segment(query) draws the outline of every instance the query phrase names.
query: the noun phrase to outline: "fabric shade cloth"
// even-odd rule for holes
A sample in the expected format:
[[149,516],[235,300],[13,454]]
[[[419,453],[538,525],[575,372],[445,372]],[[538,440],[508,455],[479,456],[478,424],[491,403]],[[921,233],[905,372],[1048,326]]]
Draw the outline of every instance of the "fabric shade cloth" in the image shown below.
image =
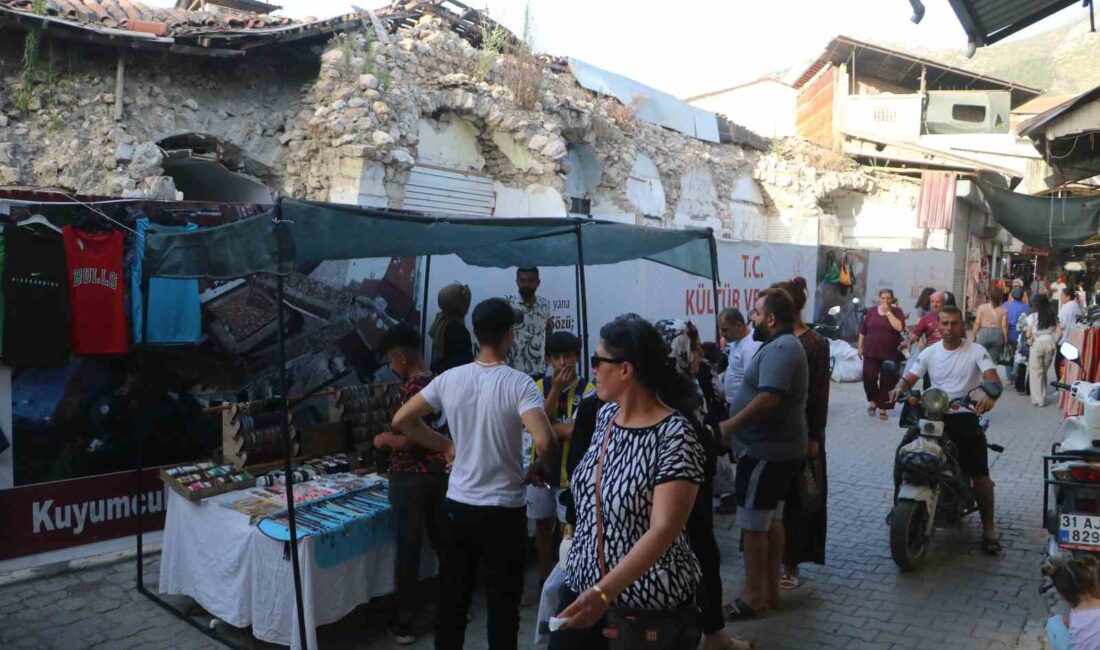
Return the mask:
[[[1100,330],[1077,324],[1072,327],[1067,340],[1078,349],[1080,356],[1077,363],[1067,361],[1063,362],[1063,370],[1055,369],[1055,375],[1061,374],[1059,380],[1069,384],[1079,380],[1083,381],[1094,382],[1100,379]],[[1066,391],[1059,391],[1059,403],[1065,417],[1083,415],[1083,406]]]
[[921,183],[917,211],[918,228],[950,230],[952,226],[956,196],[956,186],[957,176],[956,172],[932,171],[923,171],[921,178]]
[[979,181],[979,185],[996,221],[1021,241],[1030,246],[1049,248],[1063,248],[1081,244],[1100,233],[1100,197],[1059,198],[1055,197],[1039,197],[1016,193]]
[[585,265],[611,264],[641,258],[702,277],[717,278],[716,249],[710,229],[667,230],[588,219],[560,218],[442,218],[399,213],[345,205],[282,198],[271,212],[222,226],[190,232],[155,234],[147,238],[147,269],[149,277],[233,279],[259,273],[289,274],[297,264],[346,259],[457,254],[465,263],[482,267],[573,266],[579,262],[577,232],[580,228]]

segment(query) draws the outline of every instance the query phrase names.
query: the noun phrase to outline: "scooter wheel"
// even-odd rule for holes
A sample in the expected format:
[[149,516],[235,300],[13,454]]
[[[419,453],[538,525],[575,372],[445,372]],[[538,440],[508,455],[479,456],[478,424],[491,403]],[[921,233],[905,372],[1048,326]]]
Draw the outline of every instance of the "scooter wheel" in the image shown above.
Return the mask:
[[917,569],[923,561],[928,547],[929,539],[927,532],[928,514],[926,505],[919,501],[904,500],[896,502],[890,526],[890,548],[892,558],[902,571],[911,571]]

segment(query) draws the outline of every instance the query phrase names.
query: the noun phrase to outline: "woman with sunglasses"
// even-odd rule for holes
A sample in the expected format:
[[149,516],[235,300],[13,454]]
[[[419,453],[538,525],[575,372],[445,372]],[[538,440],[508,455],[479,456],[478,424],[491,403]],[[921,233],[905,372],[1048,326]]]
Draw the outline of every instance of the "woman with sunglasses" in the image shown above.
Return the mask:
[[700,579],[700,566],[683,532],[704,476],[705,451],[693,426],[681,412],[693,412],[699,399],[695,382],[678,372],[659,331],[641,318],[621,318],[607,324],[600,330],[600,342],[591,360],[599,398],[608,403],[600,410],[591,445],[575,471],[571,484],[576,507],[577,528],[567,560],[567,579],[558,619],[564,619],[563,628],[551,634],[550,649],[583,649],[608,647],[603,633],[609,607],[649,610],[674,610],[680,638],[687,636],[683,648],[694,648],[699,639],[694,602]]

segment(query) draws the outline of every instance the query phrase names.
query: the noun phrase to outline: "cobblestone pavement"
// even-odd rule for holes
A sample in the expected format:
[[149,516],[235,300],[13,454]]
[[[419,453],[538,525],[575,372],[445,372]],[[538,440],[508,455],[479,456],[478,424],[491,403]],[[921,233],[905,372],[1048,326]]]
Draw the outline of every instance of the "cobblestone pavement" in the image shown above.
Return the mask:
[[[1041,492],[1041,456],[1053,440],[1060,412],[1053,406],[1038,410],[1010,390],[991,416],[990,440],[1007,446],[1006,453],[992,459],[992,475],[997,484],[998,524],[1006,552],[1000,560],[984,557],[976,550],[981,528],[976,513],[958,527],[937,530],[927,565],[919,573],[901,574],[890,560],[885,519],[891,496],[891,454],[901,434],[894,419],[887,423],[866,416],[860,386],[833,385],[828,444],[829,480],[829,520],[828,565],[803,567],[803,586],[785,595],[781,609],[769,618],[729,627],[731,631],[756,641],[758,648],[1043,648],[1043,626],[1051,604],[1036,593],[1044,533],[1040,526]],[[0,587],[0,647],[55,648],[216,648],[208,638],[133,592],[133,562],[129,562]],[[376,604],[358,609],[340,622],[320,629],[321,648],[398,648],[386,634],[384,606]],[[742,573],[737,530],[730,517],[718,516],[715,521],[724,558],[723,577],[728,601],[738,591]],[[476,599],[466,647],[485,648],[483,601]],[[535,607],[522,609],[521,647],[529,647]],[[431,648],[430,623],[425,617],[418,626],[423,634],[414,648]],[[149,558],[146,575],[155,588],[157,557]],[[253,644],[246,631],[227,630],[238,643]],[[210,617],[192,610],[197,619],[207,623]],[[183,607],[194,606],[185,599],[173,599]]]

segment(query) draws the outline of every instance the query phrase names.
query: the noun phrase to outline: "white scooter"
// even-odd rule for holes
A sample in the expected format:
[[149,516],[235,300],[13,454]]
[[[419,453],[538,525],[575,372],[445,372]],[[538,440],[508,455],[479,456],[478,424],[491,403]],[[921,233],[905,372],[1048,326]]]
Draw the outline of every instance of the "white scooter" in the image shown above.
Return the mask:
[[[1054,569],[1072,557],[1084,554],[1100,553],[1100,383],[1078,381],[1068,384],[1055,381],[1051,385],[1072,395],[1083,407],[1083,415],[1066,418],[1061,426],[1062,440],[1053,444],[1050,455],[1044,456],[1044,526],[1050,533],[1043,573],[1050,576]],[[1068,362],[1077,362],[1079,351],[1070,343],[1063,343],[1059,351]]]

